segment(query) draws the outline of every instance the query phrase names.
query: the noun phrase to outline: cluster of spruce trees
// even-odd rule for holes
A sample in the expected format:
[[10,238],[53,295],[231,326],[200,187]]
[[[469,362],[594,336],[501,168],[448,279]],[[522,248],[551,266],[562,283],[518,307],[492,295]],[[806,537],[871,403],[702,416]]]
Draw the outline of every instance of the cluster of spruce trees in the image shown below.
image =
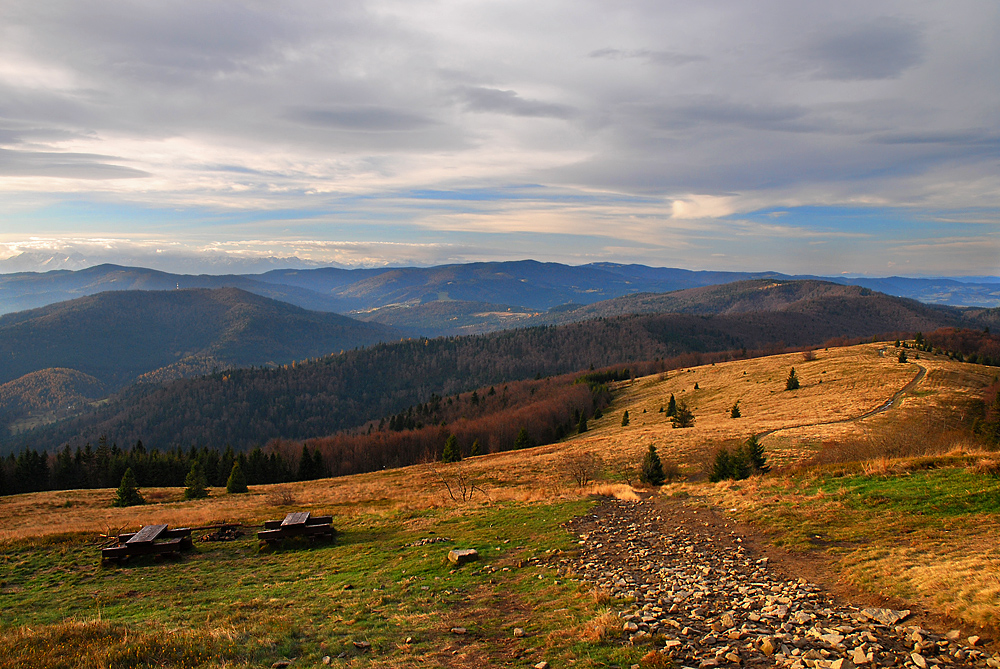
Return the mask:
[[321,452],[304,445],[297,458],[291,458],[277,450],[256,448],[249,452],[235,452],[230,447],[220,450],[206,447],[163,451],[148,449],[139,440],[133,447],[124,449],[102,437],[95,448],[89,443],[72,451],[68,445],[54,455],[28,448],[0,460],[0,495],[42,491],[87,488],[113,488],[119,485],[126,471],[131,470],[140,487],[172,487],[187,486],[186,480],[195,464],[203,475],[207,486],[225,486],[234,464],[238,463],[249,485],[323,478],[328,475],[328,469]]

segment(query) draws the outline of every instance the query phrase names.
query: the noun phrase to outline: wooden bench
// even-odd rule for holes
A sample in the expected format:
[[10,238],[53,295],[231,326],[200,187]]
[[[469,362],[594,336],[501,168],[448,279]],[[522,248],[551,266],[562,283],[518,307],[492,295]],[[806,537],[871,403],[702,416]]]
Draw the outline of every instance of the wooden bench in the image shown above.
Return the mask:
[[278,543],[287,538],[296,537],[305,537],[311,540],[320,539],[332,539],[336,533],[332,525],[332,516],[313,516],[308,512],[294,512],[289,514],[282,520],[265,521],[264,525],[265,529],[257,534],[259,540],[269,543]]
[[118,539],[119,545],[102,549],[102,560],[108,559],[122,561],[126,561],[133,555],[158,555],[178,552],[193,547],[190,528],[181,528],[169,529],[167,524],[145,525],[138,532],[119,534]]

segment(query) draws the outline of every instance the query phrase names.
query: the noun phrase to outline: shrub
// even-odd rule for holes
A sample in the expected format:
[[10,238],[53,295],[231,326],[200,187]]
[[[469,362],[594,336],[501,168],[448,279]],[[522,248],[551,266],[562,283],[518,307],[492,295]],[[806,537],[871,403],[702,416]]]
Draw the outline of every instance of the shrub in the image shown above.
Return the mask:
[[185,488],[184,495],[185,499],[205,498],[208,494],[207,489],[207,479],[200,462],[194,461],[188,474],[185,479]]
[[112,505],[116,507],[124,507],[145,504],[145,500],[140,493],[132,469],[127,468],[122,478],[114,499]]
[[575,482],[579,488],[587,485],[597,477],[603,469],[604,463],[602,459],[596,454],[587,452],[570,457],[567,461],[565,467],[565,471],[569,478]]
[[234,463],[227,481],[226,486],[227,493],[233,494],[248,493],[248,487],[246,478],[237,459]]
[[685,402],[681,401],[676,407],[675,413],[672,418],[673,428],[684,428],[693,427],[695,420],[693,413],[688,409]]
[[665,477],[662,463],[657,453],[654,445],[650,444],[649,448],[642,462],[640,473],[640,479],[643,483],[654,486],[659,486],[663,484]]
[[796,390],[800,388],[799,380],[793,367],[790,371],[789,375],[786,381],[786,385],[785,390],[787,391]]
[[906,363],[908,359],[905,350],[900,349],[898,356],[898,362],[901,363]]
[[755,435],[751,435],[748,439],[731,453],[726,447],[722,447],[716,454],[709,476],[710,481],[715,482],[729,479],[736,480],[745,479],[754,474],[762,474],[769,471],[763,447]]

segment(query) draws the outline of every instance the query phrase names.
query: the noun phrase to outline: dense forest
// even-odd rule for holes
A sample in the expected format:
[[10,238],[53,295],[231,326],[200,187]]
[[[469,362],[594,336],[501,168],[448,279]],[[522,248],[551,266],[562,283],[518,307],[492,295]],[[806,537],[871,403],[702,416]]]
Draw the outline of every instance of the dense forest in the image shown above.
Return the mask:
[[44,453],[28,447],[0,461],[0,495],[55,489],[116,487],[128,468],[141,486],[181,486],[194,461],[200,464],[210,486],[223,486],[234,462],[239,462],[249,484],[273,483],[352,474],[440,459],[450,438],[453,443],[452,459],[549,443],[586,429],[586,421],[606,408],[612,397],[607,382],[631,378],[635,372],[629,369],[613,369],[583,374],[518,382],[451,397],[432,395],[426,403],[420,403],[359,430],[301,444],[280,439],[247,452],[234,452],[232,448],[147,449],[141,440],[124,450],[103,434],[93,446],[90,442],[72,449],[68,444],[55,453]]

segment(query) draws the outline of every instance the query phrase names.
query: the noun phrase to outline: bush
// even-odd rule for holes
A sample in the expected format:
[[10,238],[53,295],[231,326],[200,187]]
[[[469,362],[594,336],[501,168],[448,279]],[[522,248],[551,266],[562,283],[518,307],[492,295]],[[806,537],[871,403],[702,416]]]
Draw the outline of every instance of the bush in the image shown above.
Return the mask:
[[682,401],[676,405],[675,415],[672,418],[673,428],[684,428],[693,427],[695,420],[693,413],[688,409],[685,403]]
[[114,499],[112,505],[116,507],[124,507],[145,504],[145,500],[140,493],[132,469],[127,468],[122,478]]
[[234,463],[227,481],[226,486],[227,493],[233,494],[248,493],[248,487],[246,478],[237,459]]
[[185,488],[184,495],[185,499],[194,499],[207,497],[207,479],[203,469],[198,461],[194,461],[188,474],[185,479]]
[[900,349],[898,356],[898,362],[901,363],[905,363],[908,361],[907,356],[905,350]]
[[786,385],[785,390],[787,391],[796,390],[800,388],[799,380],[793,367],[790,371],[789,375],[786,381]]
[[726,447],[722,447],[716,454],[709,476],[710,481],[715,482],[729,479],[736,480],[743,480],[754,474],[762,474],[769,471],[763,447],[755,435],[751,435],[748,439],[731,453]]
[[654,445],[650,444],[649,448],[642,462],[640,473],[640,480],[647,485],[658,486],[662,485],[665,479],[665,476],[662,463],[657,453]]

